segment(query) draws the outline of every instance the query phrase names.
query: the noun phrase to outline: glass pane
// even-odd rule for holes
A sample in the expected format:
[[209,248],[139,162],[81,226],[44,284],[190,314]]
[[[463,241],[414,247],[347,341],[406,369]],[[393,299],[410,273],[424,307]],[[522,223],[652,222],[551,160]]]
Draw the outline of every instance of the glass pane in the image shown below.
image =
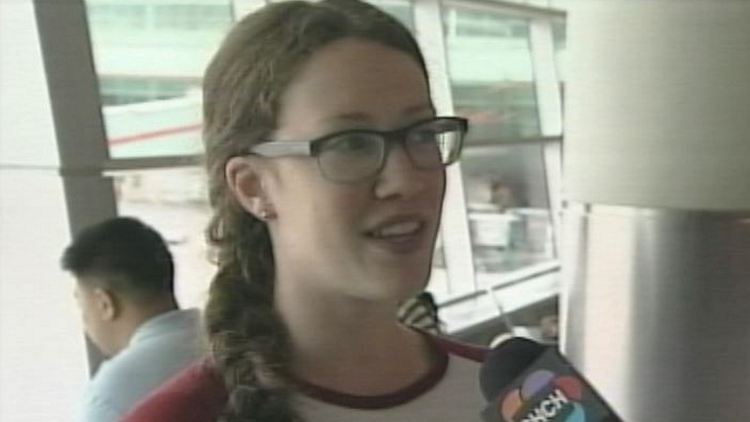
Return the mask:
[[566,68],[567,44],[566,31],[567,29],[565,21],[554,21],[552,25],[554,49],[555,63],[558,79],[559,79],[561,96],[564,99],[566,75],[565,72]]
[[414,32],[414,28],[413,11],[411,2],[407,0],[366,0],[370,3],[380,8],[395,17],[404,25]]
[[60,177],[53,172],[0,166],[0,420],[22,422],[59,420],[64,421],[74,420],[75,411],[85,387],[87,368],[84,336],[79,309],[73,297],[75,278],[61,269],[60,258],[70,239],[64,192]]
[[[547,309],[550,302],[555,302],[559,292],[554,232],[545,175],[543,152],[544,144],[516,144],[475,146],[465,149],[462,160],[462,169],[477,289],[483,292],[480,296],[447,308],[442,316],[451,330],[460,330],[486,321],[490,318],[496,319],[493,328],[486,332],[505,333],[497,341],[510,335],[530,337],[538,341],[552,342],[556,324],[552,317],[555,313]],[[487,345],[494,340],[485,338]]]
[[448,279],[443,245],[442,236],[438,235],[433,256],[431,277],[426,290],[430,291],[438,302],[449,299],[451,295],[451,287]]
[[210,212],[207,200],[205,171],[201,168],[187,168],[133,171],[121,173],[114,177],[118,203],[118,214],[136,217],[155,228],[165,238],[173,255],[176,267],[175,278],[175,288],[178,301],[182,307],[203,307],[207,296],[207,290],[215,271],[215,266],[209,262],[207,245],[205,241],[204,232],[210,216]]
[[493,282],[492,277],[486,278],[481,274],[498,275],[555,259],[554,236],[549,203],[549,197],[544,176],[542,145],[515,145],[511,146],[493,146],[469,148],[464,153],[462,164],[465,191],[467,198],[470,231],[475,265],[479,281]]
[[[89,177],[69,177],[70,184],[63,185],[61,157],[55,134],[54,118],[45,76],[45,64],[40,43],[40,31],[48,36],[60,29],[47,26],[40,28],[38,22],[51,22],[35,14],[45,15],[44,10],[68,5],[49,2],[11,1],[0,0],[0,422],[75,421],[75,410],[85,389],[87,374],[86,350],[80,312],[73,296],[75,279],[61,268],[60,257],[71,239],[70,221],[76,221],[66,206],[71,186],[87,185]],[[46,70],[61,68],[57,63]]]
[[529,26],[527,20],[507,17],[500,14],[457,7],[447,7],[444,16],[449,72],[455,113],[470,119],[471,127],[467,139],[467,144],[488,143],[500,143],[506,140],[540,136],[540,132],[533,80],[533,75],[529,39]]
[[165,155],[195,154],[201,152],[200,133],[200,93],[201,78],[205,67],[233,20],[230,1],[204,0],[160,2],[149,0],[86,0],[93,52],[98,76],[104,117],[111,158],[126,158]]

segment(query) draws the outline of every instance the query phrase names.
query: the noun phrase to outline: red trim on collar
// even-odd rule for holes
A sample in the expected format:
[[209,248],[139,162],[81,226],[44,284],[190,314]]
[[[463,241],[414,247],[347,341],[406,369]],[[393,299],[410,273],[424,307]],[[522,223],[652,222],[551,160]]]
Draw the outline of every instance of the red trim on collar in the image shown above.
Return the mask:
[[420,396],[430,390],[442,380],[447,371],[449,360],[449,354],[433,336],[425,335],[436,358],[435,362],[428,372],[411,384],[397,391],[381,395],[369,396],[355,395],[333,390],[301,380],[297,381],[300,392],[317,400],[338,406],[357,409],[384,409],[404,404]]
[[480,363],[484,362],[486,356],[489,350],[487,347],[485,347],[473,344],[465,343],[444,337],[434,337],[435,340],[440,348],[452,355],[456,355]]
[[[226,404],[227,396],[222,380],[208,358],[195,363],[154,392],[124,418],[123,422],[179,421],[192,422],[215,420]],[[436,357],[435,363],[429,372],[405,388],[390,394],[375,396],[358,396],[330,390],[307,383],[301,382],[300,386],[303,393],[321,401],[344,407],[364,409],[381,409],[396,406],[410,401],[427,392],[440,382],[447,372],[450,354],[472,360],[481,361],[488,349],[458,342],[450,339],[424,335],[431,345]]]

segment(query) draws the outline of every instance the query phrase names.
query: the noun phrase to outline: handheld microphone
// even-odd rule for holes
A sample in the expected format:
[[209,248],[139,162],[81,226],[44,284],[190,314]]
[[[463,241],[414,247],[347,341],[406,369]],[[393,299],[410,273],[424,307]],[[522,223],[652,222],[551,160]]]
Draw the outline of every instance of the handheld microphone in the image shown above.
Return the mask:
[[514,338],[504,342],[489,352],[480,371],[480,386],[488,405],[481,414],[486,422],[623,422],[595,390],[554,347],[545,347],[526,339]]

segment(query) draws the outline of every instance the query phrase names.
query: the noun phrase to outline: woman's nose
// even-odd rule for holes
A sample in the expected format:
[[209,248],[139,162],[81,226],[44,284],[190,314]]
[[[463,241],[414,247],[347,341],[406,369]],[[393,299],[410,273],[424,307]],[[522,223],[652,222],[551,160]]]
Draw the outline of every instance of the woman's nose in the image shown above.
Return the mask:
[[394,143],[387,153],[383,167],[377,178],[375,189],[376,195],[380,198],[384,198],[393,196],[410,197],[415,196],[426,188],[429,182],[430,177],[434,178],[433,172],[421,170],[416,167],[408,155],[403,145],[399,143]]

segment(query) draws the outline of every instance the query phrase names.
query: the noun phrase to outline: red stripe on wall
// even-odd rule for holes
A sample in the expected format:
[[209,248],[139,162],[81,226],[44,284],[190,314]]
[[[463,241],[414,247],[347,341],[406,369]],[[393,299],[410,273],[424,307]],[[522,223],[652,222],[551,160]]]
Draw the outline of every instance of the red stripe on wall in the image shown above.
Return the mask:
[[132,135],[109,139],[108,144],[113,146],[116,145],[147,140],[164,136],[196,131],[202,129],[202,124],[196,124],[165,129],[149,132],[140,133]]

